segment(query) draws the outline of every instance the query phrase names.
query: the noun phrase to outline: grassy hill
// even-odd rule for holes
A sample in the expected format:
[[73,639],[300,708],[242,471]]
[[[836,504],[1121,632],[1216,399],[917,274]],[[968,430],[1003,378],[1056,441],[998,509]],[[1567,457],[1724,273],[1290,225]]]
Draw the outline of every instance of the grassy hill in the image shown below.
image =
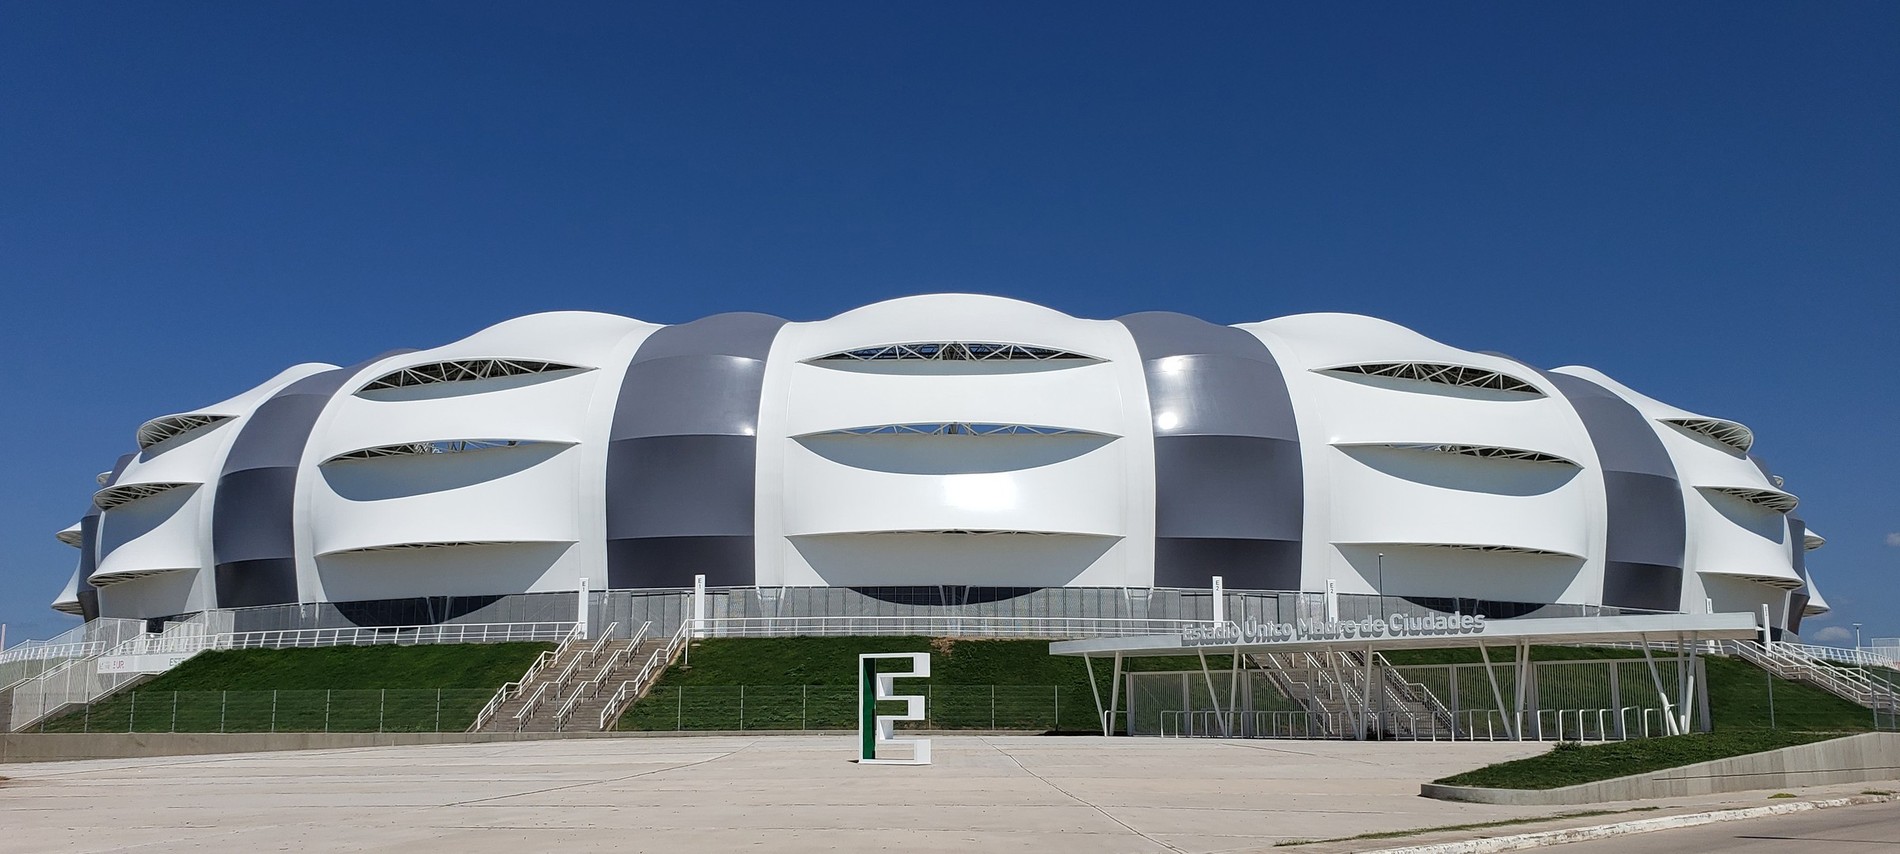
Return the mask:
[[122,732],[420,731],[465,729],[501,685],[519,677],[541,652],[554,646],[547,643],[334,647],[314,649],[212,651],[200,654],[151,681],[80,710],[49,720],[39,729],[49,732],[117,731]]

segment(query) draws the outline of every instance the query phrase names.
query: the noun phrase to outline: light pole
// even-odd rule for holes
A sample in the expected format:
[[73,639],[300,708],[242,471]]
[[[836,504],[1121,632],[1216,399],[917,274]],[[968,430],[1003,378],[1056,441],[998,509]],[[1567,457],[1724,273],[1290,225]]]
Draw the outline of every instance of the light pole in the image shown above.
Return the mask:
[[1383,560],[1385,556],[1383,553],[1378,553],[1378,586],[1377,593],[1380,600],[1381,614],[1381,619],[1384,620],[1387,614],[1383,591]]
[[1859,652],[1862,648],[1861,631],[1862,623],[1852,623],[1855,634],[1856,645],[1855,649]]

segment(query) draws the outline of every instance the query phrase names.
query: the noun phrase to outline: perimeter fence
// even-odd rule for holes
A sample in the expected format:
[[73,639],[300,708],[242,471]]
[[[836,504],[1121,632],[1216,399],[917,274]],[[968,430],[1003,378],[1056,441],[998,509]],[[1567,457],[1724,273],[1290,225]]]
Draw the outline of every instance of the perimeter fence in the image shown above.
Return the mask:
[[464,732],[494,692],[486,689],[365,689],[359,690],[135,691],[127,692],[50,717],[28,730],[33,732],[64,733],[131,732],[135,733],[412,732]]
[[[757,731],[846,730],[858,727],[858,687],[819,684],[786,686],[681,686],[656,688],[622,717],[619,729],[638,731]],[[1101,732],[1091,693],[1061,686],[981,685],[927,685],[910,688],[899,682],[900,692],[925,695],[927,719],[917,722],[899,722],[899,729],[932,729]],[[902,713],[904,705],[892,702],[880,707],[882,714]]]

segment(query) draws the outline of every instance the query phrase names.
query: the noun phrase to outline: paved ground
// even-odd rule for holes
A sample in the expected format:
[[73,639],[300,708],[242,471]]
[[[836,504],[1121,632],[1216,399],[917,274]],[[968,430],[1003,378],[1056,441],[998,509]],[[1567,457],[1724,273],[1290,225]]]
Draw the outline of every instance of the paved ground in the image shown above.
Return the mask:
[[[422,852],[627,851],[846,851],[1227,852],[1258,850],[1281,842],[1560,813],[1576,809],[1455,804],[1417,797],[1419,781],[1542,750],[1540,745],[1240,741],[959,736],[937,738],[935,766],[859,766],[850,761],[852,740],[843,736],[600,739],[4,765],[0,793],[0,852],[329,850]],[[1765,804],[1762,793],[1657,802],[1666,812]],[[1297,852],[1329,852],[1393,846],[1396,839],[1299,847]],[[1611,817],[1500,828],[1490,835],[1617,820]],[[1419,837],[1420,842],[1474,835],[1468,832]]]
[[1689,828],[1614,838],[1563,846],[1561,854],[1680,854],[1687,852],[1735,852],[1739,854],[1877,854],[1893,854],[1900,849],[1900,801],[1806,812],[1791,815],[1719,823]]

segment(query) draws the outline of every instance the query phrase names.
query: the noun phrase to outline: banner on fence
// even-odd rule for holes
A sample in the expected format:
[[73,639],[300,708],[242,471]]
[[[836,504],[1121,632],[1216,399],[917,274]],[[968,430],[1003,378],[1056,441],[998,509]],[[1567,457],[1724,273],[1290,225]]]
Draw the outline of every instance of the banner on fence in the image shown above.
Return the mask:
[[194,655],[195,652],[163,653],[103,656],[99,659],[97,669],[101,673],[122,673],[153,674],[166,672]]

